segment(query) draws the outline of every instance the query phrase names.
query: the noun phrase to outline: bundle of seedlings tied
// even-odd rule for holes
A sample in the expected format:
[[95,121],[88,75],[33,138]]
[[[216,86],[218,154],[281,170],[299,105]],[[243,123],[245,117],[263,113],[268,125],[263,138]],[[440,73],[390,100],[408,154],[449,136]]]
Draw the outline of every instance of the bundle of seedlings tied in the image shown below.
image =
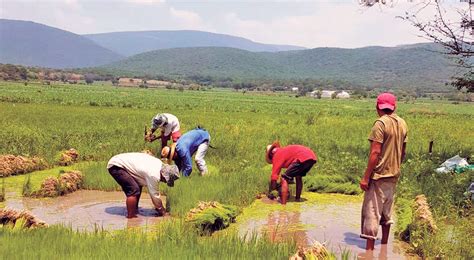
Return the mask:
[[327,250],[325,246],[317,241],[315,241],[311,247],[307,248],[303,247],[299,247],[297,251],[294,255],[290,257],[290,260],[316,260],[331,259],[329,251]]
[[52,177],[47,178],[43,181],[39,190],[33,192],[30,196],[39,197],[54,197],[63,195],[74,192],[82,187],[83,181],[83,174],[79,171],[68,171],[68,172],[61,174],[58,178]]
[[40,220],[33,215],[29,212],[25,210],[19,211],[13,209],[9,209],[3,208],[5,209],[0,209],[0,226],[3,225],[5,226],[10,225],[16,227],[20,225],[21,228],[30,228],[43,227],[47,227],[47,225],[44,221]]
[[424,231],[432,234],[437,232],[438,228],[435,223],[426,197],[424,194],[416,196],[413,207],[413,216],[412,223],[408,225],[407,229],[401,234],[402,239],[408,242],[416,243],[416,240],[420,239],[422,240],[424,236]]
[[11,175],[15,175],[27,173],[38,170],[41,170],[47,168],[47,164],[46,161],[38,157],[34,157],[30,158],[21,156],[9,155],[0,155],[0,177],[7,177]]
[[197,207],[190,210],[186,218],[186,221],[192,223],[199,230],[202,235],[211,234],[215,231],[223,229],[227,227],[232,223],[235,222],[235,219],[238,213],[237,207],[234,206],[221,204],[215,201],[209,202],[199,202]]
[[57,154],[56,157],[55,161],[56,161],[58,165],[65,166],[71,165],[76,162],[79,158],[79,154],[76,149],[72,148],[71,149],[63,151]]

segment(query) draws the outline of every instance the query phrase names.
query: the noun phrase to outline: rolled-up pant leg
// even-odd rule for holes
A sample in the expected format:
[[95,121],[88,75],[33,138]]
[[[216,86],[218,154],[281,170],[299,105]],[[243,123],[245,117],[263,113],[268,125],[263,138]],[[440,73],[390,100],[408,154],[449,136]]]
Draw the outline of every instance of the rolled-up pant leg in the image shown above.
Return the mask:
[[393,178],[384,178],[386,179],[370,180],[369,189],[365,192],[361,215],[361,238],[370,239],[377,239],[379,225],[390,225],[394,223],[391,217],[393,208],[394,196],[396,188],[396,184],[397,180]]
[[208,171],[206,163],[204,159],[205,156],[209,147],[209,141],[207,141],[199,145],[199,146],[196,152],[195,159],[197,167],[201,174],[202,175],[208,174],[207,173]]

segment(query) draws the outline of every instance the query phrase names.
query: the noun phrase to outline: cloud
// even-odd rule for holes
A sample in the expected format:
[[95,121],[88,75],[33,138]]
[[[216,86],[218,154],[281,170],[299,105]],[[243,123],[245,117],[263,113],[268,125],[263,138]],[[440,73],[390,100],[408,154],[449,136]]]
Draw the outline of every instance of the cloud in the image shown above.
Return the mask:
[[126,0],[126,2],[137,4],[144,4],[148,5],[155,4],[161,4],[166,2],[166,0]]
[[224,24],[219,27],[224,29],[226,33],[237,35],[261,42],[270,43],[301,45],[307,47],[340,47],[351,48],[372,45],[392,46],[425,41],[417,36],[417,32],[409,23],[395,17],[402,14],[408,9],[408,5],[400,5],[395,8],[384,8],[376,7],[364,9],[354,3],[344,3],[334,4],[322,3],[312,5],[305,14],[293,14],[277,17],[267,20],[255,18],[243,18],[234,12],[225,13],[222,20]]
[[171,15],[179,24],[178,26],[183,27],[186,29],[202,29],[206,28],[206,27],[203,20],[200,15],[194,12],[186,10],[182,10],[174,8],[175,7],[171,7],[170,6],[169,11]]

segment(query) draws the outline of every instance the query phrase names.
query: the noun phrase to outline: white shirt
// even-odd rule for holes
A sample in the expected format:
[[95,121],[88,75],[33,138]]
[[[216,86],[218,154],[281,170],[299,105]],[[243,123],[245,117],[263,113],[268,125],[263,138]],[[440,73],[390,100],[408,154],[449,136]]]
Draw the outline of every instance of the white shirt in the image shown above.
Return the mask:
[[153,203],[157,209],[161,205],[157,203],[160,198],[159,187],[158,189],[161,175],[160,173],[162,166],[162,161],[156,157],[143,153],[124,153],[113,156],[107,164],[107,168],[111,168],[113,166],[117,166],[126,170],[140,186],[146,186]]
[[165,136],[169,136],[172,133],[176,132],[180,130],[180,125],[177,117],[173,115],[168,113],[164,113],[168,120],[168,123],[164,126],[162,128],[163,131]]

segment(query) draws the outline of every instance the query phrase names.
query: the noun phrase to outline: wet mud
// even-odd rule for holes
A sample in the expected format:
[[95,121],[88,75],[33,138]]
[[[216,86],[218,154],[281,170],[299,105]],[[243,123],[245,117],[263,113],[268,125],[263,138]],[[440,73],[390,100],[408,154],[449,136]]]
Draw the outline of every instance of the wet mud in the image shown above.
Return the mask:
[[[305,202],[289,202],[286,206],[280,205],[275,201],[270,201],[266,197],[256,201],[249,207],[245,209],[243,213],[237,220],[239,232],[241,237],[253,235],[264,236],[275,242],[291,239],[301,246],[310,246],[315,240],[325,244],[327,248],[338,255],[344,252],[351,251],[351,256],[360,259],[410,259],[413,258],[404,254],[406,248],[405,243],[394,239],[392,231],[388,246],[381,246],[380,240],[376,240],[376,248],[372,254],[366,254],[365,247],[366,240],[359,238],[362,197],[333,194],[325,194],[304,193]],[[378,236],[381,237],[381,229]]]
[[6,207],[20,210],[25,209],[29,210],[35,216],[44,221],[49,225],[60,224],[71,227],[75,230],[85,231],[104,230],[113,230],[129,228],[136,228],[153,229],[154,225],[163,220],[163,217],[158,217],[150,198],[147,194],[142,194],[139,204],[139,213],[137,218],[129,219],[126,218],[125,196],[122,192],[109,192],[101,191],[81,190],[64,196],[53,198],[44,198],[40,199],[23,197],[11,198],[4,203]]

